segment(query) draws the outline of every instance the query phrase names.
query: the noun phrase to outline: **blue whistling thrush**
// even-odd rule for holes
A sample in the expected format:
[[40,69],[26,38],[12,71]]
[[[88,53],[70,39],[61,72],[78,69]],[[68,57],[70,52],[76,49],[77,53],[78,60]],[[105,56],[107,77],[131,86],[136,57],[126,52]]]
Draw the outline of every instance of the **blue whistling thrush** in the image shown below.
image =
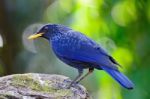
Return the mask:
[[[28,37],[28,39],[36,39],[34,38],[42,37],[46,39],[51,43],[53,51],[60,60],[69,65],[77,69],[79,73],[79,75],[73,80],[69,86],[70,87],[71,87],[73,83],[78,83],[88,75],[93,72],[94,68],[98,69],[99,70],[103,70],[105,71],[122,86],[125,88],[129,89],[133,89],[133,83],[123,74],[118,70],[118,67],[119,65],[114,58],[107,53],[103,48],[94,41],[89,38],[83,34],[77,31],[75,31],[70,28],[63,25],[57,24],[50,24],[43,26],[37,33]],[[83,76],[82,75],[83,73],[83,69],[89,69],[89,72]]]

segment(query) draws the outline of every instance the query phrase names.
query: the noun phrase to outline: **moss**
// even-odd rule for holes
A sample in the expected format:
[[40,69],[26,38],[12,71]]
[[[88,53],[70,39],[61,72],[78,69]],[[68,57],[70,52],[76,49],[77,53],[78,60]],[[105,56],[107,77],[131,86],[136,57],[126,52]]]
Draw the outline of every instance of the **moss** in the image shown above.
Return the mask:
[[56,89],[52,86],[51,85],[52,82],[47,80],[44,82],[45,83],[41,85],[39,81],[35,78],[31,75],[33,74],[28,74],[24,75],[15,75],[12,79],[12,80],[11,84],[16,87],[21,87],[28,88],[32,90],[45,93],[54,94],[57,96],[69,96],[67,95],[71,96],[72,95],[72,91],[69,89]]
[[33,90],[42,92],[47,93],[49,93],[53,91],[55,89],[51,89],[53,88],[51,87],[46,83],[45,82],[42,86],[39,81],[35,79],[34,78],[31,74],[26,74],[28,75],[15,75],[12,79],[12,85],[16,86],[17,87],[23,87],[28,88]]
[[57,98],[65,96],[72,96],[73,92],[72,94],[71,90],[67,89],[59,89],[61,90],[57,90],[56,93],[59,95],[56,95],[60,97],[57,97]]

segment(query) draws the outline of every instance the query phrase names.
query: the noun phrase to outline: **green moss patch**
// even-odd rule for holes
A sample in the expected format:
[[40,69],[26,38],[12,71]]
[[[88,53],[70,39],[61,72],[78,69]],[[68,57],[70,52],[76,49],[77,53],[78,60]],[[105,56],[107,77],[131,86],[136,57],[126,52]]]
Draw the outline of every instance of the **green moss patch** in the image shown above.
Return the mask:
[[41,93],[55,94],[57,96],[62,96],[71,95],[72,93],[70,89],[57,89],[53,88],[50,84],[52,82],[47,80],[43,83],[45,84],[40,84],[40,83],[37,79],[32,76],[34,75],[28,74],[24,74],[26,75],[20,74],[15,75],[12,79],[11,84],[16,87],[20,88],[24,87],[22,88],[27,88],[32,90],[34,91],[43,92]]
[[15,75],[12,79],[12,85],[18,87],[23,87],[28,88],[33,90],[42,92],[46,93],[50,93],[51,92],[55,90],[53,89],[51,89],[53,88],[49,86],[48,83],[45,83],[41,85],[39,81],[35,79],[34,79],[32,75],[28,74],[29,75]]

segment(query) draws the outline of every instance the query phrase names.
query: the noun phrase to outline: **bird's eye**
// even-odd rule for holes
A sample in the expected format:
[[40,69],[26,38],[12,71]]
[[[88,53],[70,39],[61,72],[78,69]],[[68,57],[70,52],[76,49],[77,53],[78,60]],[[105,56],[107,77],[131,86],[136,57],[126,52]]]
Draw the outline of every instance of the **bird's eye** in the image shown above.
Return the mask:
[[48,32],[48,27],[44,27],[44,32]]
[[47,25],[44,29],[47,30],[48,30],[48,29]]

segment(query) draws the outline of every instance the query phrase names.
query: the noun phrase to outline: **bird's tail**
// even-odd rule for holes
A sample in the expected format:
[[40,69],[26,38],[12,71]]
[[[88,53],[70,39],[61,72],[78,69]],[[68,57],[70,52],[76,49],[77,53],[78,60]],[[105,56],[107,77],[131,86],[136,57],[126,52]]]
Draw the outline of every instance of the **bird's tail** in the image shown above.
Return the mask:
[[101,66],[101,68],[107,72],[109,74],[121,85],[125,88],[129,89],[133,89],[134,85],[126,76],[117,70],[113,69],[110,68],[105,66]]

